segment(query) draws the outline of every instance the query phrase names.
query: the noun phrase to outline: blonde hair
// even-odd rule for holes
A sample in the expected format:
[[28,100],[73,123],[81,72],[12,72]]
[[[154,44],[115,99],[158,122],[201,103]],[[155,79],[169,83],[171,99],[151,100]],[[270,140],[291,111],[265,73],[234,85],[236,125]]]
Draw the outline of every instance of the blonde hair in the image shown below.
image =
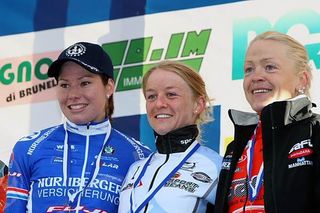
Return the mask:
[[162,61],[147,71],[143,78],[142,85],[143,93],[146,98],[146,85],[150,75],[157,69],[162,69],[176,74],[182,78],[187,84],[191,89],[195,98],[204,97],[206,106],[204,112],[200,113],[196,120],[196,124],[200,132],[199,126],[205,123],[213,120],[212,113],[212,109],[211,100],[208,95],[206,89],[205,83],[200,75],[193,69],[186,65],[179,62],[171,61]]
[[256,41],[265,40],[270,40],[279,42],[283,44],[287,47],[288,52],[288,56],[292,58],[295,62],[296,70],[295,70],[297,75],[303,71],[307,71],[308,78],[307,81],[307,87],[305,88],[305,92],[309,97],[310,95],[310,91],[312,75],[311,68],[309,64],[309,57],[307,52],[304,46],[296,40],[290,36],[276,31],[267,31],[257,36],[250,42],[249,47]]

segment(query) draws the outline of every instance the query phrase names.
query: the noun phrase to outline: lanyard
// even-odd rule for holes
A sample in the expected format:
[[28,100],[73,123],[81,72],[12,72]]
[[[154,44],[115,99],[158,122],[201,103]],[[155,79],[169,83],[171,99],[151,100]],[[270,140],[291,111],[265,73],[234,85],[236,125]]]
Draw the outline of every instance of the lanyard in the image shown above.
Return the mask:
[[264,169],[264,165],[263,162],[261,163],[258,174],[256,179],[256,183],[257,184],[253,185],[253,180],[251,180],[252,176],[252,166],[253,162],[254,148],[256,141],[257,134],[257,130],[259,126],[259,123],[256,129],[255,128],[254,134],[251,139],[248,143],[247,156],[247,169],[249,190],[248,192],[250,201],[254,201],[256,198],[261,188],[263,180]]
[[149,157],[143,166],[141,172],[138,177],[134,183],[133,188],[130,195],[130,212],[133,213],[139,212],[140,210],[144,208],[155,195],[168,180],[177,172],[191,155],[196,152],[196,151],[200,146],[199,142],[195,142],[187,149],[182,157],[181,156],[182,159],[178,165],[174,167],[172,171],[160,182],[160,184],[149,191],[150,192],[148,196],[144,199],[142,203],[135,208],[135,210],[133,210],[134,206],[134,190],[142,178],[145,173],[147,168],[149,165],[152,158],[155,153],[149,156]]
[[[102,147],[94,163],[95,167],[94,171],[90,173],[89,181],[85,184],[84,178],[87,164],[87,162],[89,155],[89,139],[90,135],[88,133],[86,136],[86,146],[85,150],[84,163],[81,176],[81,181],[80,185],[78,189],[75,193],[70,193],[68,190],[68,194],[69,204],[70,202],[74,203],[75,199],[86,187],[90,186],[97,176],[99,172],[100,166],[101,157],[105,146],[108,144],[108,140],[111,132],[110,124],[108,120],[108,127],[110,127],[106,129],[106,132]],[[64,180],[67,187],[68,171],[67,163],[68,161],[68,146],[67,142],[68,138],[67,128],[65,126],[66,137],[65,135],[64,156],[63,166],[64,174]],[[77,207],[79,204],[80,206],[80,199],[78,199]]]

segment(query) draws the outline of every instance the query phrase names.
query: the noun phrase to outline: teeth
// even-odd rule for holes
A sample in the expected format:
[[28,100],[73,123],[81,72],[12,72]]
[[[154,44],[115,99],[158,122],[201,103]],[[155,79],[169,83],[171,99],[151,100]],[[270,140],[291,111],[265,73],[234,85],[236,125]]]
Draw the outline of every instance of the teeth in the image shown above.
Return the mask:
[[266,89],[259,89],[257,90],[253,90],[253,94],[262,93],[266,93],[272,90]]
[[80,104],[78,105],[70,105],[69,108],[72,109],[79,109],[85,106],[84,104]]
[[166,114],[159,114],[161,115],[157,115],[156,118],[167,118],[172,117]]

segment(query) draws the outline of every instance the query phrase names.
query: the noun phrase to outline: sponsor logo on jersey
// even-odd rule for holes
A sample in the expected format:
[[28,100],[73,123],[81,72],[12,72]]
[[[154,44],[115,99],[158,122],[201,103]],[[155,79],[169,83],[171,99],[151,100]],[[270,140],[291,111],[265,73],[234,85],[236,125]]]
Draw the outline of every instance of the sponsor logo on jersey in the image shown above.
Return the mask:
[[199,188],[199,185],[193,182],[184,180],[177,178],[171,178],[164,186],[164,187],[168,187],[177,188],[188,192],[193,193]]
[[119,167],[119,165],[114,163],[108,162],[110,163],[102,162],[101,165],[102,167],[106,167],[114,169],[118,169]]
[[187,144],[191,142],[192,142],[192,137],[191,139],[187,139],[183,140],[180,141],[180,144]]
[[[59,164],[63,163],[63,158],[61,157],[53,157],[52,160],[52,164]],[[78,162],[74,159],[71,159],[68,161],[72,164],[76,164]]]
[[[312,148],[313,146],[310,139],[306,139],[293,145],[288,154],[288,158],[290,161],[289,165],[288,163],[288,168],[290,169],[302,166],[311,166],[313,165],[313,161],[308,159],[307,157],[312,155],[314,151],[313,150]],[[295,162],[292,161],[294,160]]]
[[21,177],[22,174],[18,172],[9,172],[8,175],[12,177]]
[[133,183],[128,183],[128,184],[124,186],[121,190],[121,192],[126,190],[134,188],[133,187]]
[[189,171],[192,172],[196,165],[196,163],[194,162],[186,162],[182,165],[181,170]]
[[306,139],[308,140],[304,140],[295,144],[290,150],[289,153],[290,154],[295,151],[306,148],[306,147],[310,148],[314,147],[313,146],[310,139]]
[[181,175],[181,173],[177,172],[176,172],[172,178],[176,179],[180,177]]
[[34,151],[40,143],[48,137],[52,132],[56,130],[59,126],[55,126],[57,127],[54,127],[50,129],[42,135],[35,141],[32,143],[27,152],[28,153],[26,154],[31,156],[32,155]]
[[231,161],[232,157],[232,153],[230,154],[225,156],[222,162],[222,168],[220,169],[229,170],[230,170]]
[[296,151],[294,151],[290,154],[289,155],[288,157],[291,159],[300,158],[306,156],[312,155],[313,154],[313,150],[309,148],[304,148],[300,149]]
[[311,166],[313,165],[313,161],[307,160],[306,161],[305,157],[301,157],[303,158],[296,158],[296,162],[289,164],[288,167],[289,169],[302,166]]
[[[87,187],[92,188],[94,188],[107,190],[118,194],[119,192],[120,186],[116,183],[107,180],[101,179],[103,180],[98,179],[94,179],[92,183]],[[54,187],[65,186],[63,183],[63,178],[61,177],[48,177],[44,178],[38,179],[38,187],[41,188],[50,187]],[[69,177],[67,181],[67,186],[70,187],[79,187],[81,182],[81,178],[79,177]],[[88,182],[90,178],[84,178],[85,182],[85,186]]]
[[52,206],[48,208],[46,212],[48,213],[55,212],[71,212],[80,211],[86,213],[108,213],[108,211],[102,210],[97,208],[92,210],[87,209],[85,206],[81,206],[75,207],[74,208],[69,206]]
[[41,131],[37,131],[32,134],[28,136],[22,138],[18,141],[27,141],[35,139],[40,135]]
[[[119,162],[119,158],[115,157],[108,156],[104,155],[102,155],[101,158],[101,160],[108,161],[110,161]],[[96,160],[98,156],[96,154],[95,158]]]
[[[45,177],[47,178],[42,178],[33,184],[33,193],[37,195],[38,198],[66,197],[70,194],[74,194],[80,187],[82,183],[81,178],[69,177],[65,185],[62,177]],[[84,186],[86,186],[81,193],[81,197],[91,199],[96,199],[118,205],[119,201],[119,193],[121,189],[121,185],[112,181],[104,179],[95,179],[89,184],[89,178],[85,178]]]
[[211,183],[212,181],[212,180],[206,173],[202,172],[195,172],[191,174],[192,177],[197,180],[201,182],[207,183]]
[[[64,145],[62,144],[58,144],[60,145],[56,145],[55,150],[58,151],[63,151],[64,149]],[[70,150],[73,151],[78,151],[75,146],[76,145],[70,145]]]
[[103,151],[104,154],[112,154],[116,151],[115,150],[114,148],[110,146],[106,146]]

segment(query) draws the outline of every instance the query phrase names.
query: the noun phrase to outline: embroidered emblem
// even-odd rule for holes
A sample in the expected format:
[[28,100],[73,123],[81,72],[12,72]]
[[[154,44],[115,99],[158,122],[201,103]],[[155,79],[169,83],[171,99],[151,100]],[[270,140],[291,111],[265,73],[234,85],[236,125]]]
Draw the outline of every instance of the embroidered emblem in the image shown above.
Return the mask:
[[80,44],[75,44],[73,45],[66,50],[66,55],[69,56],[73,57],[75,56],[79,56],[83,55],[86,51],[86,47],[84,45]]

